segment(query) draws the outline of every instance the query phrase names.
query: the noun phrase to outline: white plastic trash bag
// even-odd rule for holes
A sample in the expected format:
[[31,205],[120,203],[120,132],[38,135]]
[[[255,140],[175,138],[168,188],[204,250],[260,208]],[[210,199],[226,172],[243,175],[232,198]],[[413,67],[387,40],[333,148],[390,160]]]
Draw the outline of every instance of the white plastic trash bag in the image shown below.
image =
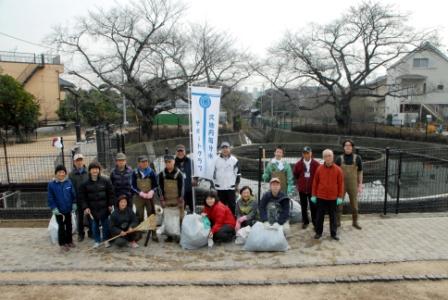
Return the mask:
[[273,225],[265,224],[260,222],[256,222],[252,227],[243,249],[247,251],[262,252],[278,252],[283,251],[283,252],[288,250],[288,243],[283,232],[282,226],[275,223]]
[[[48,231],[50,236],[50,240],[52,244],[57,244],[58,242],[58,228],[59,228],[55,215],[52,215],[48,227]],[[71,215],[72,219],[72,234],[76,233],[76,224],[77,226],[76,220],[76,216],[73,212]]]
[[180,244],[183,249],[187,249],[191,250],[200,248],[206,246],[208,243],[208,237],[210,230],[210,222],[207,217],[203,217],[199,215],[195,214],[189,214],[184,217],[182,222],[182,226]]
[[289,222],[292,224],[298,223],[302,222],[301,207],[299,203],[295,200],[291,200],[290,203],[290,215]]
[[178,208],[174,208],[169,207],[171,208],[165,208],[164,211],[162,227],[163,228],[162,233],[163,234],[173,237],[180,236],[180,213]]
[[248,237],[251,230],[251,226],[247,226],[240,229],[236,232],[236,235],[235,244],[240,245],[244,245]]

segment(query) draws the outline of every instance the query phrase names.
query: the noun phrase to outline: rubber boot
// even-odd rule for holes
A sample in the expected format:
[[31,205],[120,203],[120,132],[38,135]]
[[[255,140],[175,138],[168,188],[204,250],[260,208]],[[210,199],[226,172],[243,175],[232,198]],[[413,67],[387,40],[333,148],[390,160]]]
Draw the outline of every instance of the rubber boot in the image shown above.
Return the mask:
[[355,213],[354,211],[352,217],[353,221],[352,226],[359,230],[360,230],[363,228],[359,225],[358,220],[358,212],[356,211]]

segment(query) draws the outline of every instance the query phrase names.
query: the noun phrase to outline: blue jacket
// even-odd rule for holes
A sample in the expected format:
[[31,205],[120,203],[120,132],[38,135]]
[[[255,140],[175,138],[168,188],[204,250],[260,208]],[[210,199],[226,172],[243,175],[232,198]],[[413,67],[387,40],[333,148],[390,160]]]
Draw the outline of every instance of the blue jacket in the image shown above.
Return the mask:
[[70,180],[66,179],[62,182],[55,180],[50,181],[48,185],[48,205],[52,210],[56,208],[58,209],[60,213],[70,213],[72,210],[72,204],[76,203],[76,198],[74,189],[72,184]]
[[[144,179],[149,177],[151,181],[152,186],[152,190],[156,191],[158,187],[158,183],[155,172],[149,167],[141,171],[138,167],[133,172],[131,178],[131,188],[133,193],[138,194],[140,193],[140,189],[137,186],[137,179],[140,178]],[[142,176],[141,172],[142,173],[144,174]]]

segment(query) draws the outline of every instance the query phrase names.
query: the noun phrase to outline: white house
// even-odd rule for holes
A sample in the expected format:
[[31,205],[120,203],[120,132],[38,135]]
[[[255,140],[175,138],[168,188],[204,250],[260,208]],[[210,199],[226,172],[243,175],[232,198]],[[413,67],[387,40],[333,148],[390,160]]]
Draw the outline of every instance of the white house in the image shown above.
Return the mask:
[[423,122],[429,119],[443,121],[448,119],[448,57],[430,43],[426,43],[424,46],[408,54],[401,59],[387,70],[387,85],[392,95],[387,95],[385,101],[385,117],[392,115],[394,119],[404,123]]

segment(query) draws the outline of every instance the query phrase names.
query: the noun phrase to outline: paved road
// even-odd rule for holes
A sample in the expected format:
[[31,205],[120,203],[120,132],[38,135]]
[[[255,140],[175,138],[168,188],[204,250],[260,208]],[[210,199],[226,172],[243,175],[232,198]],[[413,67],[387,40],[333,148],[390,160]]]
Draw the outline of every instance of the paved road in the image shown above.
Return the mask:
[[320,241],[314,241],[312,229],[303,230],[297,225],[293,225],[293,236],[289,241],[291,248],[287,253],[251,253],[243,251],[240,246],[232,244],[223,244],[211,249],[202,249],[194,251],[184,251],[176,244],[168,243],[150,244],[148,248],[142,247],[134,250],[128,249],[121,250],[113,248],[87,251],[92,241],[81,242],[76,249],[68,253],[61,253],[58,247],[50,244],[47,230],[40,228],[1,228],[0,233],[4,242],[0,248],[0,255],[3,259],[0,271],[41,270],[119,270],[128,271],[143,270],[204,269],[269,268],[312,266],[319,265],[339,265],[390,262],[411,261],[448,260],[448,235],[445,230],[448,226],[448,213],[437,214],[411,214],[387,217],[386,218],[376,215],[362,216],[363,231],[358,231],[351,227],[348,219],[344,220],[339,242],[329,239],[328,224],[325,225],[324,236]]

